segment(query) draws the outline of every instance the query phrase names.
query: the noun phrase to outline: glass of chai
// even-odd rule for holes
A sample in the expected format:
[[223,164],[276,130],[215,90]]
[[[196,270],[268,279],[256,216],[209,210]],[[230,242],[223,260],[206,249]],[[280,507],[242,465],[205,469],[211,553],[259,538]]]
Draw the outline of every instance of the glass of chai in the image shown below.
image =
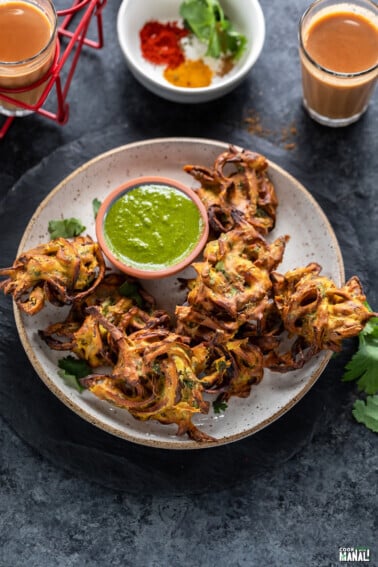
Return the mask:
[[321,124],[335,127],[348,125],[358,120],[365,111],[373,93],[378,74],[378,5],[369,0],[338,1],[334,0],[316,0],[307,10],[301,18],[299,29],[299,48],[302,73],[303,101],[305,107],[312,118]]
[[[53,63],[57,45],[57,15],[52,0],[0,0],[0,93],[23,103],[33,106],[37,104],[43,92],[49,78],[49,71]],[[9,116],[25,116],[33,111],[15,103],[7,101],[0,97],[0,113]],[[17,92],[11,90],[17,88]]]

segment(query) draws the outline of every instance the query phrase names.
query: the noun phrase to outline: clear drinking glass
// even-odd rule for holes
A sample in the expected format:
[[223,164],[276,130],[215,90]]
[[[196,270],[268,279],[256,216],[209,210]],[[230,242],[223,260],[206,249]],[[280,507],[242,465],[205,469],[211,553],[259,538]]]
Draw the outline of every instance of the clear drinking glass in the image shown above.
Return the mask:
[[[1,43],[0,37],[0,93],[29,105],[36,105],[43,92],[49,77],[48,72],[52,65],[57,46],[57,15],[52,0],[0,0],[0,34],[8,34],[9,38]],[[28,56],[19,60],[12,55],[12,43],[15,42],[15,55],[18,50],[16,44],[20,45],[20,38],[13,36],[9,23],[15,21],[14,17],[30,19],[27,21],[23,20],[22,27],[18,27],[18,32],[21,28],[24,34],[21,43],[28,53]],[[25,116],[33,111],[0,98],[0,113],[9,116]],[[33,39],[41,38],[43,34],[44,40],[43,45],[39,46],[37,51],[33,53]],[[21,92],[11,92],[6,89],[27,89]],[[46,75],[46,80],[42,80]]]
[[[375,87],[378,75],[378,6],[370,0],[354,0],[350,2],[331,0],[317,0],[306,10],[301,19],[299,27],[299,49],[302,73],[303,103],[311,117],[319,123],[329,126],[345,126],[357,121],[367,108]],[[353,48],[353,69],[348,69],[351,57],[347,50],[351,48],[351,33],[361,24],[362,40],[359,45],[357,34],[355,50]],[[314,33],[319,33],[322,25],[323,35],[319,35],[319,49],[316,49]],[[341,18],[344,22],[337,32],[331,27]],[[364,44],[368,37],[370,43],[365,46],[371,48],[368,54],[364,49]],[[327,27],[325,21],[333,23]],[[346,65],[343,69],[344,58]],[[333,53],[334,57],[328,58]]]

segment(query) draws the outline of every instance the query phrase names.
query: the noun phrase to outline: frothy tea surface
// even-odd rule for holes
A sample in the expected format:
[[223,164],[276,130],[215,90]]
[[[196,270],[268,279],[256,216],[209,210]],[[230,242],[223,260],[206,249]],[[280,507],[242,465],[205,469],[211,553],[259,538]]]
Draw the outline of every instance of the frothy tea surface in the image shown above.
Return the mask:
[[374,67],[378,61],[378,30],[374,23],[362,14],[344,11],[327,13],[317,18],[309,25],[304,38],[304,45],[308,53],[313,60],[324,68],[340,73],[357,73]]

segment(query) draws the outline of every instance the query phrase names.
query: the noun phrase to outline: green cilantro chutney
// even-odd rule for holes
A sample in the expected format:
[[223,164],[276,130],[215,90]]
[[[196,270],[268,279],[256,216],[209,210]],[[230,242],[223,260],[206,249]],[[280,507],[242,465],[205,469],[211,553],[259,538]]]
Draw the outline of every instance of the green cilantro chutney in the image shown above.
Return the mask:
[[127,191],[110,206],[104,221],[104,234],[106,243],[113,255],[121,261],[135,268],[153,271],[163,269],[180,262],[194,249],[200,238],[203,230],[203,221],[196,205],[185,193],[168,185],[160,184],[143,184]]

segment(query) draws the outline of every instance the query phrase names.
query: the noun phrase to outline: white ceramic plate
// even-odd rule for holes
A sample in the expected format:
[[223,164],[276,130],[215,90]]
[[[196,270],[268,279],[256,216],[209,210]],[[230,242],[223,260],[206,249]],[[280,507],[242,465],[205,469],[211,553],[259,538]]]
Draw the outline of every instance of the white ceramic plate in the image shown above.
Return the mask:
[[[42,380],[58,398],[81,417],[112,434],[140,444],[171,449],[195,449],[232,442],[254,433],[271,423],[287,411],[310,389],[329,361],[331,353],[323,351],[300,370],[285,374],[266,372],[261,384],[253,387],[250,397],[246,399],[231,398],[226,411],[219,415],[210,414],[196,417],[193,421],[205,432],[216,438],[216,442],[199,444],[184,437],[176,437],[176,426],[165,426],[158,423],[137,421],[127,411],[115,408],[86,391],[81,394],[64,383],[57,373],[57,360],[63,355],[50,350],[39,338],[38,331],[52,322],[65,319],[66,309],[49,306],[32,318],[15,309],[16,322],[22,343],[33,366]],[[212,165],[215,157],[228,148],[227,144],[210,140],[187,138],[166,138],[128,144],[98,156],[76,170],[51,191],[36,210],[27,227],[20,244],[19,253],[49,240],[47,227],[50,220],[73,216],[79,218],[87,228],[87,233],[95,238],[92,205],[93,198],[102,200],[108,192],[129,178],[145,175],[161,175],[173,178],[196,188],[198,183],[182,170],[185,164]],[[322,265],[324,274],[332,278],[338,286],[344,283],[344,272],[342,258],[336,238],[324,213],[306,189],[288,173],[273,163],[269,163],[269,174],[276,188],[279,201],[277,224],[271,239],[284,234],[291,234],[283,262],[279,268],[280,273],[316,260]],[[158,306],[173,311],[175,305],[183,301],[185,296],[175,276],[169,279],[149,282],[145,287],[157,297]],[[182,276],[192,275],[189,268]]]

